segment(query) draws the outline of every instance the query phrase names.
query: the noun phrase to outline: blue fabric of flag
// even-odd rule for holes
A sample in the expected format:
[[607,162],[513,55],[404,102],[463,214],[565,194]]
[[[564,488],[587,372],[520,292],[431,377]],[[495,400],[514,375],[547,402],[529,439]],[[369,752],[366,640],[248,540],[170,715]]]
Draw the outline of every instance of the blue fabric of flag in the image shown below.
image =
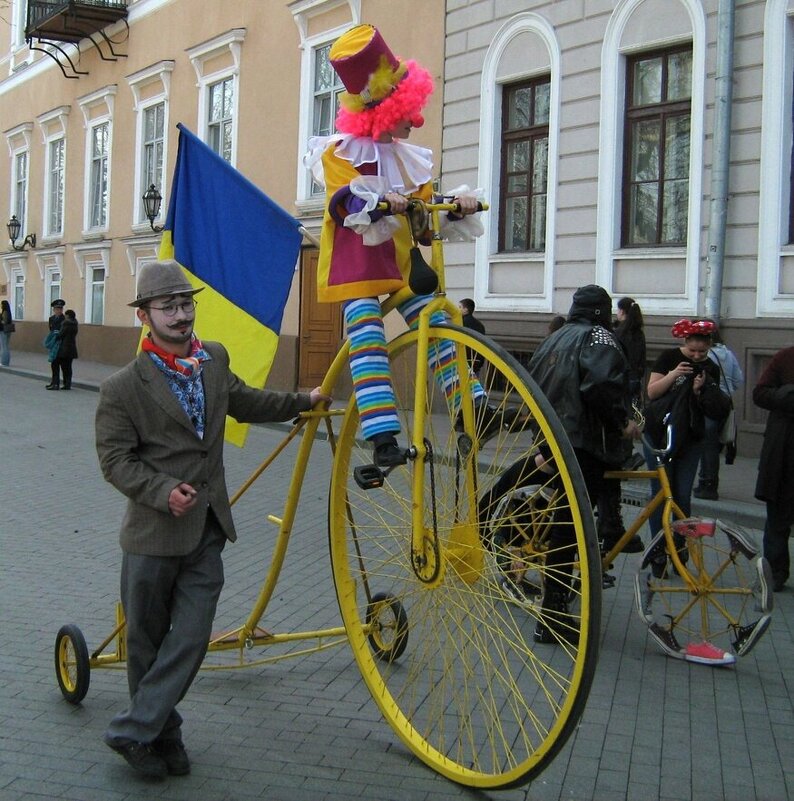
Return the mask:
[[175,259],[199,279],[205,282],[234,305],[243,310],[275,333],[279,331],[302,239],[298,221],[282,209],[257,187],[179,123],[180,137],[171,195],[165,226],[171,233]]

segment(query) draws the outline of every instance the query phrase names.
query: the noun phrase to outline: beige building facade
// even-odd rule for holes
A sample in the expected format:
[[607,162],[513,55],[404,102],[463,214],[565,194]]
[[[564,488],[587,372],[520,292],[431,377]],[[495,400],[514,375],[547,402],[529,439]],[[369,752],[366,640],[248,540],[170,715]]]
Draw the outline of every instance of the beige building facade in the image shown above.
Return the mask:
[[[183,123],[310,230],[318,231],[324,200],[300,162],[310,135],[331,133],[340,84],[328,63],[328,48],[342,32],[363,20],[377,25],[396,54],[420,54],[431,73],[442,83],[444,6],[441,0],[416,4],[407,27],[404,7],[371,0],[238,0],[233,4],[214,0],[102,0],[73,4],[84,18],[69,22],[67,2],[31,0],[30,7],[43,9],[38,31],[31,31],[27,0],[10,0],[0,16],[0,126],[7,150],[0,162],[0,190],[8,220],[13,214],[20,223],[17,248],[30,233],[36,235],[36,247],[17,251],[8,246],[0,251],[0,297],[9,299],[18,325],[11,348],[40,351],[53,298],[63,297],[80,322],[79,349],[82,358],[123,365],[134,354],[140,330],[128,301],[133,298],[137,270],[157,255],[160,237],[146,218],[142,196],[153,183],[164,199],[155,226],[164,222],[177,147],[176,123]],[[308,240],[296,268],[270,387],[315,386],[342,337],[338,308],[314,303],[316,251]],[[442,92],[431,97],[424,126],[412,139],[440,153]],[[52,37],[70,29],[96,31],[72,44]],[[222,224],[231,249],[240,234],[232,218]],[[98,5],[119,17],[109,23],[91,21]]]
[[[13,347],[38,350],[53,297],[63,296],[81,321],[80,345],[82,357],[122,364],[133,354],[139,331],[128,306],[140,265],[156,256],[159,240],[146,218],[140,196],[153,183],[165,199],[156,226],[163,223],[176,152],[176,122],[193,130],[312,232],[318,230],[323,201],[300,162],[310,135],[331,132],[339,84],[326,60],[331,42],[353,23],[370,22],[380,27],[395,53],[420,60],[438,80],[423,127],[411,139],[435,150],[441,187],[480,186],[493,207],[477,245],[449,245],[447,287],[453,298],[473,297],[490,334],[521,358],[528,358],[553,314],[566,313],[575,287],[596,281],[617,297],[631,295],[643,306],[651,356],[674,343],[668,331],[675,318],[709,313],[720,317],[725,340],[738,356],[747,379],[738,397],[744,453],[757,451],[765,418],[750,400],[753,383],[771,354],[794,340],[794,216],[792,194],[794,0],[435,0],[395,4],[374,0],[239,0],[233,4],[190,0],[105,0],[106,6],[124,6],[124,16],[76,45],[61,43],[52,58],[25,42],[27,0],[9,0],[0,23],[0,126],[7,152],[0,160],[0,196],[21,225],[17,246],[35,232],[36,249],[0,252],[0,297],[9,298],[18,321]],[[270,386],[290,387],[315,385],[342,336],[338,307],[314,302],[315,249],[307,239],[296,270]],[[733,8],[729,151],[715,144],[715,130],[726,106],[722,56],[725,7]],[[725,238],[714,237],[724,195]],[[235,220],[226,220],[229,247],[234,248]],[[713,169],[725,153],[727,169]]]
[[[450,293],[471,294],[490,334],[524,358],[544,335],[551,314],[567,312],[573,290],[586,283],[601,283],[616,299],[631,295],[644,309],[650,356],[676,344],[668,330],[675,319],[707,313],[720,317],[724,339],[739,358],[747,380],[738,397],[742,454],[757,453],[765,417],[751,400],[753,384],[773,352],[794,343],[794,238],[792,184],[792,84],[794,44],[794,2],[790,0],[575,0],[504,2],[447,2],[443,163],[451,182],[477,182],[494,203],[486,235],[478,241],[473,265],[462,253],[447,278]],[[719,79],[720,30],[733,7],[732,53],[729,163],[720,172],[727,197],[723,268],[720,279],[715,252],[715,176],[724,148],[715,154],[715,128],[724,103],[725,78]]]

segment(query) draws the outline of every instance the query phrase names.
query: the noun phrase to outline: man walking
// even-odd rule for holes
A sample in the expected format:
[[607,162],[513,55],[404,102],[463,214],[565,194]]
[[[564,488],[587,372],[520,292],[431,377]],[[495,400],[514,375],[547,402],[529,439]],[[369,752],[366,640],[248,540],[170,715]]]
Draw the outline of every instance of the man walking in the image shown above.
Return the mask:
[[136,359],[102,383],[96,417],[96,445],[103,476],[129,499],[120,534],[122,551],[121,598],[126,620],[127,672],[130,695],[130,707],[111,721],[103,739],[139,773],[152,777],[189,774],[190,765],[181,737],[182,718],[175,708],[189,688],[204,657],[223,580],[222,551],[227,540],[236,540],[223,469],[223,433],[227,413],[241,422],[285,421],[329,398],[316,389],[306,395],[251,389],[230,371],[228,353],[220,343],[202,343],[193,333],[197,289],[193,288],[175,261],[149,263],[140,270],[136,299],[129,304],[150,330]]

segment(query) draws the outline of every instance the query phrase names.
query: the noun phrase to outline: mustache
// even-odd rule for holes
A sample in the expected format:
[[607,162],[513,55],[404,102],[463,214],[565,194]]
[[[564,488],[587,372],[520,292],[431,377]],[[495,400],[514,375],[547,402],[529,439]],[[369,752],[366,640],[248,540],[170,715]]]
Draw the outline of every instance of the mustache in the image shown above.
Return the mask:
[[175,329],[187,324],[191,324],[192,325],[194,321],[193,318],[184,318],[177,321],[168,324],[167,327],[170,329]]

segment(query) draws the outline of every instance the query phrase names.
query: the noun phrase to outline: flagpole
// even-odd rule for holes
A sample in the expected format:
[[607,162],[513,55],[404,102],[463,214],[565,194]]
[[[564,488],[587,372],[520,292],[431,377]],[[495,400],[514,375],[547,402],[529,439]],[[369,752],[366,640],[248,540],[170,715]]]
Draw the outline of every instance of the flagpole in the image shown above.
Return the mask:
[[320,245],[320,241],[306,229],[303,226],[299,226],[298,229],[301,234],[310,241],[313,245],[319,249]]

